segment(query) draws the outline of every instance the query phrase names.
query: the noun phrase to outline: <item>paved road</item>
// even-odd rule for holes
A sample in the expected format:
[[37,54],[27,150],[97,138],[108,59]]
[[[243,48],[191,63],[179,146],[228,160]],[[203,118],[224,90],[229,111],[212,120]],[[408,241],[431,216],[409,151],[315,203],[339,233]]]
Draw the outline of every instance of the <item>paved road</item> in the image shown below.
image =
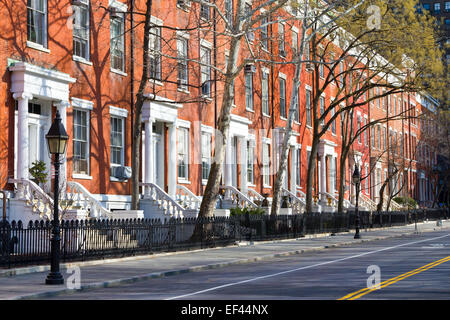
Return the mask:
[[[322,251],[252,263],[229,266],[224,268],[194,272],[113,287],[77,292],[56,296],[49,299],[124,299],[209,300],[261,300],[324,299],[336,300],[344,297],[362,299],[450,299],[450,234],[449,230],[405,236],[336,248],[332,248]],[[381,289],[372,291],[366,289],[368,277],[375,278],[376,273],[367,273],[368,266],[374,266],[380,270]]]

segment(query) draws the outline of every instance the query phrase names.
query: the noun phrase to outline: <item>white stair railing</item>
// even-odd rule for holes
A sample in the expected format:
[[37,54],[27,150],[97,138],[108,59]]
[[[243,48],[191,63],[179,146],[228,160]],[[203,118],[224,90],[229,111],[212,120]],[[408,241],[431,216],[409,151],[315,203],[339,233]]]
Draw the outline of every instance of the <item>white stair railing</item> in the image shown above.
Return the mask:
[[366,208],[370,211],[376,211],[377,209],[377,204],[372,200],[368,197],[362,193],[360,193],[359,198],[359,206],[361,206]]
[[187,209],[198,210],[200,209],[201,199],[194,194],[194,193],[184,186],[180,185],[177,185],[176,190],[176,199],[183,207]]
[[26,179],[9,179],[7,182],[16,184],[16,194],[19,199],[26,201],[27,205],[31,207],[32,211],[39,214],[40,218],[50,219],[52,218],[53,204],[53,199],[46,193],[34,182],[30,180]]
[[289,198],[295,213],[302,213],[304,210],[306,206],[306,202],[287,189],[283,188],[282,189],[282,196],[288,196]]
[[247,197],[253,202],[258,201],[262,202],[264,199],[265,198],[253,189],[249,188],[247,190]]
[[157,185],[153,183],[139,183],[144,189],[144,199],[152,200],[158,207],[158,208],[163,210],[165,214],[169,216],[175,218],[179,218],[183,217],[183,213],[184,209],[181,205],[177,203],[177,201],[170,196],[161,188]]
[[219,188],[220,190],[224,190],[224,200],[229,200],[234,204],[242,208],[250,207],[251,208],[258,208],[258,206],[251,200],[245,195],[233,186],[220,186]]
[[383,198],[383,205],[387,212],[388,211],[399,211],[403,210],[403,207],[396,202],[392,199],[391,200],[389,204],[389,208],[387,208],[387,206],[389,198],[387,195],[384,195]]
[[70,180],[67,184],[67,191],[65,195],[65,201],[71,201],[71,206],[79,206],[83,209],[90,211],[90,216],[93,218],[111,218],[112,212],[103,207],[99,201],[82,185],[78,183]]

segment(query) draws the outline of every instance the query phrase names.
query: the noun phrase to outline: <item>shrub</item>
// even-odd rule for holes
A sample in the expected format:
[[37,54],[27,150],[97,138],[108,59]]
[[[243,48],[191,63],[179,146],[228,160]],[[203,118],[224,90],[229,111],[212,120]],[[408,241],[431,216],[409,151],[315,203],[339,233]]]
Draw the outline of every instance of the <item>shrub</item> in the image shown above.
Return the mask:
[[417,204],[417,202],[413,199],[409,197],[397,197],[393,199],[395,202],[401,205],[410,207],[411,208],[416,208]]
[[247,213],[250,215],[263,215],[265,214],[265,210],[261,208],[250,209],[248,208],[242,208],[236,207],[230,209],[230,216],[237,216],[244,215]]
[[29,170],[30,175],[33,177],[33,181],[37,183],[38,184],[42,183],[43,184],[47,182],[47,178],[48,174],[46,171],[46,167],[45,163],[41,160],[32,163],[32,167]]

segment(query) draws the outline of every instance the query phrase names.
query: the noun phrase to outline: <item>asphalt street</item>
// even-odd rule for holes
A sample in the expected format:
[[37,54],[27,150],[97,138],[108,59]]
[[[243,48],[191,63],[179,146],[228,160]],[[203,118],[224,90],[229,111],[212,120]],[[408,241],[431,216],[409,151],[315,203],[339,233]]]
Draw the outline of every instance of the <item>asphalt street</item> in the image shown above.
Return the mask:
[[[108,300],[114,299],[189,300],[286,300],[309,299],[334,300],[343,298],[366,299],[419,299],[450,300],[450,232],[447,230],[400,237],[357,244],[297,255],[258,262],[230,266],[223,268],[194,272],[105,288],[81,291],[51,297],[47,299]],[[381,282],[381,288],[374,290],[365,289],[368,285]]]

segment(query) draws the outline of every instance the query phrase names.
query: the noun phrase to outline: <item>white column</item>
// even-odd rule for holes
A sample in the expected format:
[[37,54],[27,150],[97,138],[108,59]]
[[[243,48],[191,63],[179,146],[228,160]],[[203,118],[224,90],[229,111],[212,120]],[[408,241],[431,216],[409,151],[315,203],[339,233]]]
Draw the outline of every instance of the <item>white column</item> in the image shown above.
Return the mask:
[[241,152],[240,156],[241,178],[241,191],[245,194],[247,194],[248,185],[247,172],[247,138],[245,137],[241,137],[240,140]]
[[225,186],[232,186],[232,148],[231,141],[234,137],[230,135],[226,147],[225,161],[224,170],[224,182]]
[[296,194],[296,182],[297,170],[299,170],[299,168],[296,168],[297,159],[297,155],[296,148],[293,146],[292,145],[290,149],[291,155],[291,179],[290,188],[292,193]]
[[29,168],[29,157],[28,153],[29,147],[29,139],[28,116],[28,103],[33,97],[31,94],[23,92],[19,93],[14,93],[13,98],[18,101],[18,129],[17,136],[18,140],[17,161],[17,179],[29,179],[29,174],[28,172]]
[[177,173],[177,137],[176,122],[167,125],[168,129],[168,168],[168,194],[172,197],[176,197]]
[[326,192],[326,157],[324,152],[320,157],[321,165],[321,192]]
[[329,185],[330,194],[333,196],[335,196],[335,188],[334,190],[335,183],[335,179],[337,179],[337,169],[335,165],[336,163],[335,158],[336,160],[336,157],[330,156],[330,168],[333,170],[330,170],[330,175],[331,177],[331,172],[333,173],[333,177],[332,182],[330,178],[330,187]]
[[[61,121],[67,131],[68,131],[67,126],[67,109],[70,105],[71,104],[67,101],[63,101],[54,104],[59,112],[61,117]],[[67,156],[63,156],[59,158],[61,159],[60,175],[60,185],[63,185],[67,180]],[[66,155],[67,155],[67,149],[66,151]]]
[[152,137],[153,131],[152,133],[153,127],[153,122],[151,119],[145,121],[145,161],[144,159],[145,165],[145,175],[144,179],[145,183],[154,183],[153,166],[153,141]]

